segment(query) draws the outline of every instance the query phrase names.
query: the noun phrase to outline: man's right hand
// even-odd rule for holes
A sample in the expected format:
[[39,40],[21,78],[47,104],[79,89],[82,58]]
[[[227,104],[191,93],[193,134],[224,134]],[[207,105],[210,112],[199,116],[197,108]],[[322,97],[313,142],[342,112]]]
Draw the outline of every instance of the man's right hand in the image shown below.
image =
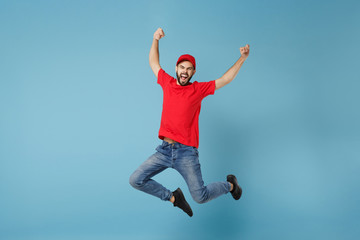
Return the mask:
[[158,28],[155,32],[154,35],[154,39],[159,40],[166,35],[164,33],[162,29],[163,28]]

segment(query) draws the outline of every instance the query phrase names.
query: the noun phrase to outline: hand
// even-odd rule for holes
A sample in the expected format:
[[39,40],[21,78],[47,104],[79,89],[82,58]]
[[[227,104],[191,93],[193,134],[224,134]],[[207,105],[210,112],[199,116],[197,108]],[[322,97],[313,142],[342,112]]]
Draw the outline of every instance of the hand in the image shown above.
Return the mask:
[[154,34],[154,39],[159,40],[166,35],[164,33],[162,29],[162,28],[158,28]]
[[248,44],[244,47],[241,47],[240,49],[241,57],[247,58],[249,55],[250,50],[250,46]]

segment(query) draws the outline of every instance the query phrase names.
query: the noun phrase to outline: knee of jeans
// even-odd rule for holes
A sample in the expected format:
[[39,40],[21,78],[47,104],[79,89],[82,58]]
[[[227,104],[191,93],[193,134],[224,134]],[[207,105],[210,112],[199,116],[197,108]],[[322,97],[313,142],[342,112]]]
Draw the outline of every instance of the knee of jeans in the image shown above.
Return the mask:
[[135,172],[130,176],[129,181],[130,185],[135,188],[138,188],[142,186],[143,185],[143,181],[141,180],[136,172]]
[[192,197],[194,201],[200,204],[206,203],[208,201],[207,192],[205,191],[198,191],[200,192],[191,193]]

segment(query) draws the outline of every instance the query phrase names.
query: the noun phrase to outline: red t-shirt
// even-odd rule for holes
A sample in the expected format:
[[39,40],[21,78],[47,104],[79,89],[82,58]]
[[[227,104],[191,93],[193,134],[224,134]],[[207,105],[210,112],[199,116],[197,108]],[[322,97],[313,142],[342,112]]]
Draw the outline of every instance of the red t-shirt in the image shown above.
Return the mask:
[[185,86],[177,85],[177,80],[160,69],[158,75],[158,79],[157,83],[161,85],[163,90],[163,106],[161,122],[159,133],[159,138],[163,140],[166,137],[188,146],[192,146],[198,148],[199,142],[199,130],[198,123],[201,106],[201,102],[206,96],[214,94],[215,90],[215,81],[205,82],[198,82],[196,81]]

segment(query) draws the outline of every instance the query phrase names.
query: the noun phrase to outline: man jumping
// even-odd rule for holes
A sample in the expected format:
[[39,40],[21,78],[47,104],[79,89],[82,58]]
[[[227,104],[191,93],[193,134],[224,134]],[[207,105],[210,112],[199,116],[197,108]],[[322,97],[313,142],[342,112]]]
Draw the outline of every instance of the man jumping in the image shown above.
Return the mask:
[[180,56],[176,64],[176,71],[177,79],[170,76],[161,68],[159,61],[159,40],[165,36],[163,31],[160,27],[154,34],[153,40],[149,55],[149,60],[150,66],[163,90],[163,106],[159,136],[163,143],[156,148],[156,153],[151,156],[143,163],[138,168],[130,177],[130,184],[135,188],[159,198],[165,201],[170,201],[174,206],[181,209],[191,217],[193,213],[180,188],[172,192],[151,178],[168,168],[176,169],[182,176],[186,182],[192,197],[197,203],[205,203],[224,194],[230,192],[235,200],[239,200],[242,194],[242,190],[237,181],[235,175],[228,175],[226,181],[212,183],[205,186],[202,177],[198,154],[199,136],[198,120],[201,107],[201,102],[207,95],[213,95],[215,91],[228,84],[235,78],[244,62],[249,55],[249,45],[240,48],[241,57],[235,63],[222,77],[216,80],[205,82],[189,82],[196,71],[196,65],[195,58],[188,54]]

